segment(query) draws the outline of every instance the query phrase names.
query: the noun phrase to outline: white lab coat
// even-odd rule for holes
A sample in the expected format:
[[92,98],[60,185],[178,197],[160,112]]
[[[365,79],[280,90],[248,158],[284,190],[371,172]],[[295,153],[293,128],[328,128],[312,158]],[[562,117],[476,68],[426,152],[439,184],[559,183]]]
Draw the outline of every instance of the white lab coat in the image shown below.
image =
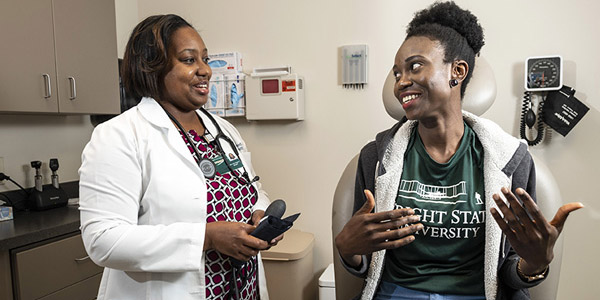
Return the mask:
[[[204,253],[203,249],[206,221],[207,195],[205,179],[177,129],[157,102],[150,98],[144,98],[137,106],[96,127],[82,154],[82,165],[79,170],[80,180],[80,205],[82,238],[87,252],[96,264],[105,267],[97,299],[205,299]],[[228,122],[215,116],[219,125],[238,147],[242,161],[251,178],[255,175],[250,162],[250,154],[236,129]],[[253,183],[259,194],[258,201],[253,210],[266,209],[270,201],[258,183]],[[268,299],[262,264],[258,263],[261,299]],[[212,122],[199,111],[208,130],[215,136],[217,132]]]

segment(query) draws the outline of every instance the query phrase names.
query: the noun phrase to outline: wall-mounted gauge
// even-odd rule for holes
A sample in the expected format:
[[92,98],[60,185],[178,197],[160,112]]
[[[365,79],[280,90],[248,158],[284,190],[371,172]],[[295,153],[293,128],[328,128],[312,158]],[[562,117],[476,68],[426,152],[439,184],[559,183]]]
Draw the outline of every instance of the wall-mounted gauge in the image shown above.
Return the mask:
[[554,56],[547,56],[531,57],[527,58],[525,66],[525,89],[528,91],[542,91],[559,90],[562,86],[562,70],[563,68],[561,56],[556,55]]

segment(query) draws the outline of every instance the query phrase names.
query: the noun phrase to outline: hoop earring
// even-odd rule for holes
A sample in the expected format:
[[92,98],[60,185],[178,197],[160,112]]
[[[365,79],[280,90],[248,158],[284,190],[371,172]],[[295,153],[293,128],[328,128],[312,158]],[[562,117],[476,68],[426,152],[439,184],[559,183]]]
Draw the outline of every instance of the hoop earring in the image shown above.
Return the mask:
[[459,83],[457,79],[452,79],[449,81],[449,85],[451,89],[452,88],[458,85],[458,83]]

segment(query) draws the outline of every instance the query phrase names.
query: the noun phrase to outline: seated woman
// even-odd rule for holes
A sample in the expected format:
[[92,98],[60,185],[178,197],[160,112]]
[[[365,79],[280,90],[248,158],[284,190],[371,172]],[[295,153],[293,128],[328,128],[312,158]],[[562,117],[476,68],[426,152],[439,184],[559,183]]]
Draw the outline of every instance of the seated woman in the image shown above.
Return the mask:
[[584,206],[580,203],[571,203],[561,207],[552,221],[546,222],[535,202],[535,167],[525,144],[501,130],[496,124],[461,110],[463,94],[474,69],[475,58],[484,44],[482,29],[474,15],[451,2],[435,3],[417,14],[408,26],[406,39],[397,52],[393,69],[396,80],[394,91],[396,98],[400,101],[408,119],[377,135],[376,141],[367,144],[361,151],[356,178],[355,214],[336,237],[335,242],[346,268],[353,274],[367,277],[361,299],[529,299],[528,287],[539,284],[548,273],[548,266],[553,258],[553,247],[570,212]]

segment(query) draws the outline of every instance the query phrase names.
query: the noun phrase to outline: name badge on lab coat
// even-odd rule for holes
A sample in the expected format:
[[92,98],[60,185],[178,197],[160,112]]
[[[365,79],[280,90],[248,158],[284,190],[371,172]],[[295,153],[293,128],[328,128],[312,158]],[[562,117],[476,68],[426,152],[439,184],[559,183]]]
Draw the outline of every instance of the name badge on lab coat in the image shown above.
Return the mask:
[[240,159],[230,152],[229,154],[225,155],[225,158],[222,156],[218,156],[212,159],[213,162],[216,166],[216,171],[220,174],[226,174],[230,172],[231,172],[224,160],[224,159],[227,159],[227,163],[228,163],[232,170],[236,170],[242,167],[242,163]]

